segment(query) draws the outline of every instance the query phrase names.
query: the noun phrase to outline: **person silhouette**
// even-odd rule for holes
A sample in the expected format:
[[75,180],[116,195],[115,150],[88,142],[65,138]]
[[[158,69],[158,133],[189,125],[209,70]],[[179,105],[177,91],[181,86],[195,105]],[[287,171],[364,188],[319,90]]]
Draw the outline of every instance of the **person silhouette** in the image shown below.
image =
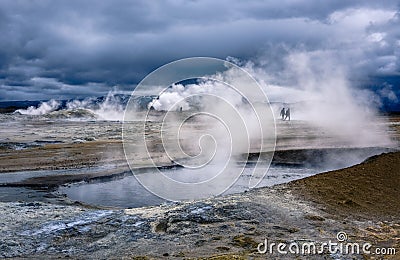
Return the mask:
[[285,121],[287,118],[290,122],[290,108],[287,108],[285,114]]
[[280,112],[281,118],[283,120],[284,120],[285,114],[285,108],[282,108]]

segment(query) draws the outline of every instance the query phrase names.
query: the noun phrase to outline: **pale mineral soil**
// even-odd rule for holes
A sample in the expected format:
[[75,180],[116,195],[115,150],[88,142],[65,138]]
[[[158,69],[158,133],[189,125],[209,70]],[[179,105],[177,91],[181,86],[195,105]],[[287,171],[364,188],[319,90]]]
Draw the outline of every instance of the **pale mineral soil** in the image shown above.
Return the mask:
[[[303,255],[260,255],[255,248],[267,238],[269,242],[319,242],[336,241],[337,231],[347,232],[350,242],[369,242],[375,247],[395,247],[398,256],[384,256],[389,259],[398,257],[400,231],[399,210],[400,197],[399,193],[400,151],[374,157],[359,165],[268,188],[261,188],[245,193],[188,202],[164,204],[160,206],[131,209],[98,208],[48,194],[46,199],[0,203],[0,257],[29,258],[39,258],[116,259],[125,258],[152,259],[167,258],[258,259],[272,258],[303,259],[374,259],[372,255],[332,255],[327,252],[315,256]],[[109,140],[95,135],[95,140],[46,144],[42,146],[17,151],[1,148],[0,172],[30,170],[46,170],[80,168],[96,168],[89,173],[31,178],[15,185],[46,188],[80,180],[118,174],[126,170],[121,141],[117,138]],[[302,150],[284,151],[290,147],[287,139],[278,140],[278,145],[284,149],[276,154],[276,158],[289,158],[283,153],[291,152],[291,164],[304,160]],[[392,136],[399,140],[399,118],[392,117]],[[116,164],[116,169],[96,170],[100,163]],[[309,132],[305,137],[303,144],[311,141]],[[114,133],[118,131],[110,126]]]
[[[55,187],[62,184],[97,178],[122,175],[129,171],[124,152],[121,134],[122,126],[121,122],[101,122],[47,121],[30,119],[17,121],[12,123],[2,122],[0,144],[0,173],[21,172],[21,176],[27,172],[49,171],[43,176],[32,178],[28,177],[20,186],[33,187]],[[277,142],[273,163],[296,164],[311,160],[318,161],[321,153],[325,153],[331,149],[346,149],[349,153],[361,147],[347,145],[347,141],[342,141],[320,129],[309,125],[302,121],[295,121],[287,122],[277,121]],[[400,139],[400,116],[391,116],[384,119],[388,126],[390,138],[398,143]],[[135,158],[135,168],[152,167],[153,163],[144,152],[131,155]],[[169,166],[173,164],[165,154],[157,151],[152,151],[153,156],[158,159],[154,162],[160,166]],[[140,140],[138,133],[142,124],[134,123],[132,141]],[[77,170],[61,174],[50,172],[57,170],[73,170]],[[156,149],[162,142],[155,138],[153,142]],[[153,135],[158,134],[156,125]],[[387,147],[384,143],[376,147]],[[363,154],[365,159],[369,154]],[[1,186],[5,183],[0,181]]]
[[294,259],[373,259],[373,255],[332,255],[327,252],[315,256],[303,255],[260,255],[255,247],[266,238],[271,242],[319,242],[336,241],[336,234],[340,231],[347,233],[349,242],[371,243],[374,247],[394,247],[398,255],[386,256],[387,259],[397,259],[400,248],[400,192],[400,152],[393,152],[374,157],[359,165],[310,177],[270,188],[260,188],[246,193],[195,201],[142,208],[119,210],[93,208],[80,205],[58,205],[53,203],[35,202],[0,203],[0,257],[56,258],[103,259],[113,258],[142,259],[176,258],[249,259],[281,258]]

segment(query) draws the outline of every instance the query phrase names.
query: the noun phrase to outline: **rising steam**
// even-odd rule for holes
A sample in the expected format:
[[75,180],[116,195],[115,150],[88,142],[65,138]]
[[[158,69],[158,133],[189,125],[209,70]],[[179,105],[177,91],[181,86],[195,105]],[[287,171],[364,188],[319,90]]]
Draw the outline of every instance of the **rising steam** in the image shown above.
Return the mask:
[[19,109],[14,112],[19,113],[25,115],[32,115],[36,116],[39,115],[43,115],[51,112],[56,110],[60,107],[61,103],[57,101],[52,99],[46,102],[42,102],[37,108],[33,106],[31,106],[26,109]]
[[19,109],[14,112],[24,115],[39,116],[45,116],[53,119],[78,118],[82,119],[86,118],[91,120],[95,119],[99,120],[122,121],[125,105],[114,90],[107,93],[109,94],[100,102],[95,98],[88,98],[81,100],[77,99],[68,101],[63,105],[61,101],[51,100],[45,102],[41,102],[38,107],[31,106],[26,109]]
[[[331,54],[322,52],[311,53],[303,52],[293,52],[283,59],[285,66],[282,73],[277,75],[251,63],[241,63],[243,68],[256,78],[271,102],[276,117],[278,117],[280,109],[284,107],[291,108],[292,118],[296,121],[300,120],[318,128],[351,147],[392,146],[391,141],[387,134],[383,119],[378,116],[377,108],[376,95],[369,91],[357,89],[348,78],[348,74],[345,67],[340,64]],[[149,103],[148,107],[160,111],[168,111],[181,109],[184,111],[189,110],[198,103],[194,100],[186,99],[191,96],[212,93],[225,98],[232,104],[239,108],[243,108],[244,104],[242,100],[219,87],[217,81],[200,81],[199,83],[186,85],[178,84],[174,85]],[[220,80],[228,83],[236,80],[235,70],[231,70],[217,76]],[[268,83],[282,81],[282,79],[277,80],[273,77],[285,77],[285,82],[291,82],[288,86]],[[186,100],[180,103],[179,108],[176,104],[181,100]],[[238,60],[231,59],[239,64]]]
[[[283,107],[290,107],[293,119],[303,121],[320,129],[352,147],[392,146],[393,144],[387,134],[387,129],[382,118],[378,116],[377,96],[370,91],[363,90],[349,80],[351,73],[330,52],[291,52],[283,60],[284,66],[281,73],[270,72],[249,62],[244,66],[260,83],[272,103],[277,118],[279,114],[279,110]],[[285,85],[273,84],[268,82],[285,82]]]
[[[162,67],[147,76],[138,86],[132,96],[134,96],[136,91],[152,90],[155,97],[148,105],[148,112],[143,115],[142,122],[144,122],[142,136],[134,139],[130,122],[137,120],[138,111],[131,98],[126,110],[123,131],[124,150],[131,169],[135,168],[137,162],[132,155],[145,152],[154,165],[158,166],[162,157],[167,156],[171,163],[185,167],[187,176],[166,176],[156,168],[153,175],[135,175],[141,184],[156,195],[169,200],[175,200],[199,198],[221,194],[234,184],[242,173],[246,164],[247,156],[250,152],[269,152],[269,156],[262,163],[256,162],[249,180],[249,187],[254,187],[261,181],[267,170],[272,157],[275,144],[275,125],[267,97],[255,80],[245,71],[234,64],[221,60],[209,58],[191,58],[177,61]],[[197,79],[197,83],[186,84],[178,83],[190,79]],[[160,81],[165,84],[160,93]]]

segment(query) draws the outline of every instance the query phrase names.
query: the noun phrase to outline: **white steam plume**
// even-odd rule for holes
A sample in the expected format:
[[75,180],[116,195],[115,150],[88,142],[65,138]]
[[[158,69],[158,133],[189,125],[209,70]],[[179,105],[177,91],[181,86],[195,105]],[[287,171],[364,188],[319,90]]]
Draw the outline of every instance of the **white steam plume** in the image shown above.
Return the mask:
[[43,115],[56,110],[59,108],[60,104],[58,101],[52,99],[46,102],[42,102],[37,108],[33,106],[31,106],[26,109],[19,109],[14,112],[26,115]]
[[[277,102],[274,113],[279,114],[279,110],[282,106],[291,107],[292,119],[297,120],[303,120],[342,140],[346,141],[349,146],[391,146],[392,142],[387,134],[387,130],[384,125],[383,119],[377,116],[377,95],[369,91],[357,89],[349,79],[349,72],[330,52],[316,51],[318,52],[292,52],[284,58],[284,71],[277,76],[257,67],[252,63],[246,63],[245,68],[260,82],[272,103]],[[276,76],[286,78],[282,81],[290,82],[289,86],[281,86],[267,83]]]
[[100,104],[98,109],[94,109],[93,112],[101,118],[99,119],[106,120],[120,121],[123,119],[123,115],[125,107],[119,101],[116,97],[115,95],[115,91],[110,91],[107,95],[106,99]]
[[121,100],[116,96],[117,92],[114,90],[108,92],[107,96],[105,98],[101,103],[97,103],[95,98],[87,98],[83,100],[79,100],[77,99],[69,101],[65,104],[65,108],[61,110],[61,102],[52,99],[46,102],[42,102],[38,107],[31,106],[26,109],[19,109],[14,112],[25,115],[29,115],[38,116],[44,115],[51,114],[53,118],[59,115],[61,119],[65,112],[77,112],[73,115],[86,115],[77,110],[82,110],[88,112],[87,115],[93,115],[92,117],[88,117],[92,120],[94,115],[99,120],[121,121],[122,120],[125,107]]
[[[255,65],[250,62],[242,64],[243,68],[256,78],[272,103],[276,116],[282,107],[291,107],[292,119],[304,121],[318,128],[350,146],[366,147],[371,146],[392,146],[391,140],[386,133],[387,131],[381,118],[377,116],[377,96],[371,92],[357,89],[348,78],[346,67],[341,65],[331,52],[291,52],[284,59],[284,70],[278,75]],[[243,106],[243,100],[237,99],[237,95],[231,95],[224,88],[218,87],[219,81],[207,81],[196,84],[192,84],[184,86],[180,84],[174,85],[151,102],[148,106],[160,111],[183,110],[190,110],[195,102],[188,102],[186,98],[196,94],[206,94],[212,93],[225,98],[239,108]],[[230,83],[238,80],[234,70],[228,70],[223,74],[215,76],[222,82]],[[271,84],[268,82],[280,82],[291,82],[287,85]],[[239,64],[238,60],[229,59]],[[279,81],[275,77],[280,77]],[[179,102],[179,106],[175,105]]]

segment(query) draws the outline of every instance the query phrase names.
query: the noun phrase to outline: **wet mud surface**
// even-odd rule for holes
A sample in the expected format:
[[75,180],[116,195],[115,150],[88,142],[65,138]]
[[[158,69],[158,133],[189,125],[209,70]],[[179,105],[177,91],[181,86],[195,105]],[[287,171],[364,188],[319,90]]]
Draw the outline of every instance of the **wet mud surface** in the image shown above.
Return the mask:
[[[120,210],[92,208],[77,204],[67,205],[39,202],[17,202],[0,204],[1,211],[1,257],[24,257],[46,258],[63,257],[99,259],[129,257],[142,257],[150,259],[169,258],[228,257],[263,259],[267,256],[257,253],[257,245],[266,239],[276,242],[311,241],[334,241],[338,231],[347,232],[349,241],[356,242],[367,241],[375,246],[390,246],[399,249],[399,239],[400,226],[399,217],[400,199],[398,191],[400,152],[379,155],[356,166],[315,176],[270,188],[261,188],[246,193],[183,203],[172,203],[151,207]],[[326,252],[316,256],[296,256],[301,259],[336,259]],[[363,259],[371,256],[360,255],[338,256],[342,259]],[[382,188],[382,192],[378,193],[373,187]],[[277,259],[283,255],[271,255]],[[375,185],[363,185],[368,182]],[[356,193],[354,187],[361,190]],[[283,256],[290,259],[294,256]]]

